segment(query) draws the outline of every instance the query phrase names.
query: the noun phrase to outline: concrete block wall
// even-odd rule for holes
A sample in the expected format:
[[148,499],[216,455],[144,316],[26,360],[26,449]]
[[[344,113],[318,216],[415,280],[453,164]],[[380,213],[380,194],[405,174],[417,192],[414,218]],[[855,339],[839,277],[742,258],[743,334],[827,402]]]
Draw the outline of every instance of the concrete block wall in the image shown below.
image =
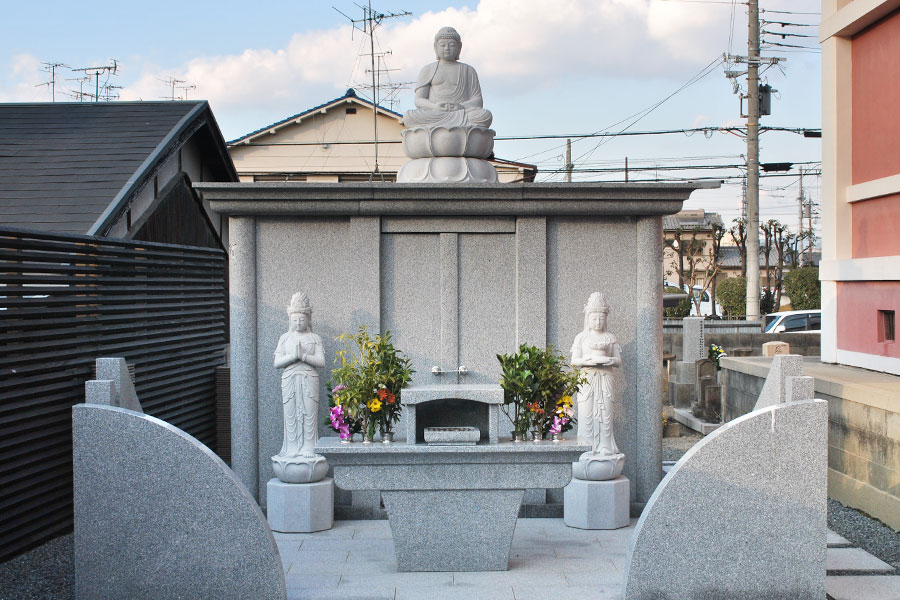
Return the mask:
[[848,399],[817,393],[817,397],[829,400],[828,463],[829,471],[828,482],[829,496],[878,518],[896,530],[900,530],[900,404],[892,409],[874,406]]
[[[753,356],[761,356],[763,343],[774,341],[783,341],[790,344],[791,353],[806,356],[818,356],[820,352],[820,333],[798,332],[781,333],[776,335],[763,333],[719,333],[713,328],[705,328],[704,335],[707,344],[716,344],[723,347],[728,354],[735,348],[750,348]],[[682,334],[678,332],[664,332],[663,337],[664,353],[673,353],[680,359],[682,344]]]

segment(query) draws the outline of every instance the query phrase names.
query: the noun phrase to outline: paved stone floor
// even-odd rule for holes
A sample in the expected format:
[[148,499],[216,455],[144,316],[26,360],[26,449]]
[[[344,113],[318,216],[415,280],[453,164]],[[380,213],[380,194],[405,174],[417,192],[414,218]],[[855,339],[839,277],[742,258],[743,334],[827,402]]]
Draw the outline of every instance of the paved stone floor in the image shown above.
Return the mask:
[[[509,571],[469,573],[398,573],[388,521],[337,521],[331,530],[310,534],[275,534],[284,564],[289,598],[340,599],[492,599],[514,600],[571,598],[604,600],[621,598],[626,557],[636,519],[627,528],[611,531],[585,531],[566,527],[561,519],[518,519],[510,556]],[[900,577],[897,570],[829,531],[827,558],[827,587],[831,600],[900,600]],[[665,566],[661,565],[661,576],[665,577]],[[317,575],[303,575],[310,570]]]

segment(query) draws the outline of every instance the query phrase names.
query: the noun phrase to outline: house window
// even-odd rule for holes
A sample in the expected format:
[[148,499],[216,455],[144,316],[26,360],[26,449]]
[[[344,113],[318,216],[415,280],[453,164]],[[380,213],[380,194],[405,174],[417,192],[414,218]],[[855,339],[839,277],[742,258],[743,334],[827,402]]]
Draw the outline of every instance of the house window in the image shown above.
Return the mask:
[[878,342],[891,342],[895,341],[895,311],[891,310],[879,310],[879,316],[878,320],[879,324],[878,337]]
[[345,114],[351,115],[352,114],[356,114],[357,110],[356,108],[346,108],[346,110]]

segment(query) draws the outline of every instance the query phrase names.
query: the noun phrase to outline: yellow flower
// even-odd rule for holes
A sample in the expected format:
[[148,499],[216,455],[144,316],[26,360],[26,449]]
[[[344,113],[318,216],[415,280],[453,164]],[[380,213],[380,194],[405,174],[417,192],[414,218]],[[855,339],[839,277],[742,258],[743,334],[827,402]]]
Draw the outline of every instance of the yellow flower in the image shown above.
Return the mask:
[[376,413],[382,409],[382,403],[376,398],[372,398],[374,399],[370,400],[367,406],[371,412]]
[[560,403],[566,406],[571,406],[572,404],[572,400],[571,396],[567,395],[565,395],[561,398]]

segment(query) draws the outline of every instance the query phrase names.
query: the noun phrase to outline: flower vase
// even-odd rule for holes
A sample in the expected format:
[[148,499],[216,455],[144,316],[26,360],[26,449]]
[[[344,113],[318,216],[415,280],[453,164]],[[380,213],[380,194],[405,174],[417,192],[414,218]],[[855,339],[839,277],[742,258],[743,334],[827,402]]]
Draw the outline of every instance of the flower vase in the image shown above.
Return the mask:
[[542,441],[542,436],[540,432],[538,431],[532,431],[531,434],[531,441],[534,442],[538,442]]
[[560,443],[562,440],[562,434],[560,433],[553,433],[551,437],[553,443]]
[[391,431],[387,431],[381,433],[382,440],[381,440],[383,444],[389,444],[393,443],[394,439],[394,433]]
[[352,443],[354,434],[350,433],[348,437],[340,439],[340,443],[347,444]]
[[365,433],[363,437],[362,443],[365,444],[370,444],[374,442],[374,435],[369,433]]

